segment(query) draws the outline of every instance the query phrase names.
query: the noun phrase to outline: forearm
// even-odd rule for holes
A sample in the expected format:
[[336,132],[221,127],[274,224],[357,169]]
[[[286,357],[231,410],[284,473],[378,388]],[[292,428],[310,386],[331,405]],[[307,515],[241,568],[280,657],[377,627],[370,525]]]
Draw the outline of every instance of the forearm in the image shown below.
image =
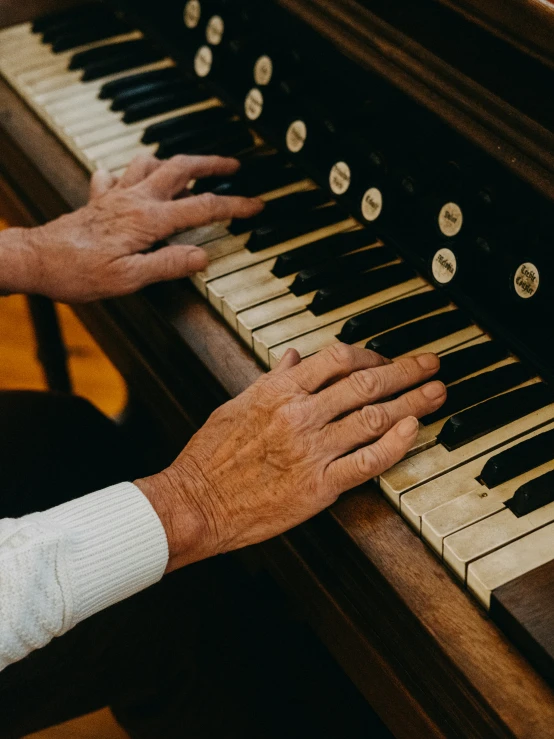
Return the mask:
[[35,229],[17,228],[10,228],[0,231],[0,293],[6,294],[15,293],[29,293],[36,291],[36,264]]
[[153,508],[141,492],[132,483],[122,483],[49,510],[21,518],[0,520],[0,670],[24,657],[33,650],[45,646],[51,639],[64,633],[89,616],[147,587],[160,579],[167,565],[167,541],[163,527]]

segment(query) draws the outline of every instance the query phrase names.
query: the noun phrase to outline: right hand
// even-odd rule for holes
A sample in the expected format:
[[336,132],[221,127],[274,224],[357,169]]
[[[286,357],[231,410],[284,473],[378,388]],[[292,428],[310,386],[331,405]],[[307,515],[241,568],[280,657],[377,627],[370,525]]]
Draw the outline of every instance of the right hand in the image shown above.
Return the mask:
[[135,482],[154,506],[167,532],[170,558],[167,571],[207,557],[263,541],[296,526],[331,505],[341,493],[382,473],[405,456],[417,437],[417,419],[438,409],[447,397],[442,382],[430,382],[391,399],[396,394],[427,380],[439,369],[439,359],[432,354],[400,359],[392,363],[374,352],[338,343],[301,362],[297,352],[290,349],[277,367],[236,398],[217,409],[170,467],[158,474]]

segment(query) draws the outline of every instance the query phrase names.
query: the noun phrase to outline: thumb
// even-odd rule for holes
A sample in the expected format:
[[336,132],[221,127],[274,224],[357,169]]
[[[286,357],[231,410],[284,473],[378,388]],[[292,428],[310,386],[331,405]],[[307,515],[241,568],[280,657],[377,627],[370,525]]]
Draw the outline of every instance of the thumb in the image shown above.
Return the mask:
[[90,190],[89,199],[93,200],[103,195],[110,190],[116,182],[116,178],[108,171],[103,169],[98,169],[93,173],[90,184]]
[[134,255],[139,262],[142,286],[156,282],[183,278],[205,269],[208,263],[208,257],[204,250],[194,246],[170,245],[151,253]]

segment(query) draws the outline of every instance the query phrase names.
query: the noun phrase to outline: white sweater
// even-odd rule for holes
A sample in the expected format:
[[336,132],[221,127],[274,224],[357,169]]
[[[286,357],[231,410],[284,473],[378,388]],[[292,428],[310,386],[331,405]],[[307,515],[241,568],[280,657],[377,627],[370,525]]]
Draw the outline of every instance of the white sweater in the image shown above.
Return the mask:
[[161,579],[168,561],[168,548],[164,529],[151,504],[138,488],[130,483],[121,483],[43,512],[29,515],[22,518],[0,520],[0,670],[21,659],[33,650],[45,646],[51,639],[64,633],[84,619],[105,608],[136,593]]

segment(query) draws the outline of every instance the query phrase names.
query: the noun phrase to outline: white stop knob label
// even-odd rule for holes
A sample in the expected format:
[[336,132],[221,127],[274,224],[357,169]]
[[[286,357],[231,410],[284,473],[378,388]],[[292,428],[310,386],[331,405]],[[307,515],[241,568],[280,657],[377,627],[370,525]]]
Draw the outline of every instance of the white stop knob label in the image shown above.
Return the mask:
[[258,119],[263,110],[263,105],[264,101],[262,93],[257,87],[250,90],[245,99],[244,107],[245,113],[248,119],[253,121]]
[[266,55],[262,55],[256,60],[254,67],[254,79],[257,85],[262,86],[268,85],[272,79],[273,71],[273,63],[270,57]]
[[527,299],[533,297],[537,291],[539,286],[539,272],[536,266],[531,263],[523,263],[517,268],[514,278],[514,286],[516,293],[520,298]]
[[438,221],[439,228],[442,234],[448,237],[453,237],[459,233],[463,224],[463,216],[461,208],[455,203],[449,202],[444,205],[439,212]]
[[207,46],[201,46],[198,50],[195,56],[194,63],[194,69],[198,77],[206,77],[211,71],[213,60],[213,55],[211,49]]
[[190,0],[186,4],[184,10],[184,22],[186,27],[190,29],[196,28],[200,20],[201,14],[201,6],[199,0]]
[[209,44],[214,45],[219,45],[222,40],[224,32],[224,20],[219,16],[214,14],[207,23],[206,32],[206,38]]
[[329,177],[329,184],[332,192],[337,195],[341,195],[347,192],[351,182],[351,172],[350,168],[346,162],[341,161],[334,164],[331,169]]
[[376,220],[381,215],[383,204],[382,192],[377,188],[374,187],[367,190],[364,194],[362,199],[361,210],[364,219],[371,222]]
[[286,134],[286,145],[289,151],[293,153],[297,153],[301,151],[305,143],[307,136],[307,127],[303,120],[297,120],[290,124]]
[[449,248],[444,248],[437,251],[432,261],[432,273],[435,280],[440,284],[448,284],[454,277],[457,270],[457,262],[455,254]]

